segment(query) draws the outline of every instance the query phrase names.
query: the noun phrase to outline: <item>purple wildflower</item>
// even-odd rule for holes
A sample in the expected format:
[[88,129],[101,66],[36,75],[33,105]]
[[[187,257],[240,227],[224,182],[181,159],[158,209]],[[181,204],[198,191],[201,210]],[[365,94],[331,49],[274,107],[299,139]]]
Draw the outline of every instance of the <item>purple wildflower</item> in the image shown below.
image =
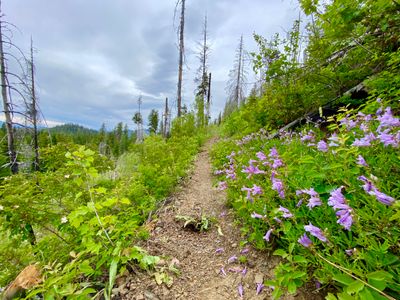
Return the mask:
[[385,147],[391,145],[394,147],[398,147],[399,146],[399,142],[397,141],[395,136],[391,134],[388,133],[389,130],[387,128],[385,131],[381,132],[378,136],[379,140],[382,142]]
[[380,123],[379,128],[384,127],[393,127],[400,126],[400,120],[397,118],[393,117],[390,106],[389,108],[388,106],[383,114],[383,115],[377,117],[377,119]]
[[316,289],[320,289],[321,287],[321,282],[320,282],[317,280],[315,280],[315,283]]
[[395,200],[395,199],[377,190],[376,190],[372,192],[372,195],[374,195],[378,201],[388,206],[392,205]]
[[251,193],[252,189],[247,187],[242,187],[241,191],[246,191],[247,193],[246,197],[248,200],[252,200]]
[[221,267],[220,272],[223,276],[227,276],[226,271],[225,273],[224,267]]
[[244,291],[242,284],[240,283],[238,287],[238,293],[241,299],[242,297],[243,299]]
[[263,193],[262,188],[258,186],[255,184],[254,183],[251,191],[253,196],[257,195],[261,195]]
[[368,165],[363,157],[364,156],[358,155],[357,159],[357,163],[358,165],[368,167]]
[[245,248],[239,253],[244,254],[245,254],[249,252],[249,248]]
[[259,295],[262,291],[264,288],[265,287],[263,283],[257,283],[256,290],[256,295]]
[[329,150],[328,145],[325,141],[322,140],[318,142],[317,147],[318,150],[323,152],[327,152]]
[[359,180],[364,182],[364,185],[362,186],[365,192],[369,194],[373,191],[377,189],[376,188],[371,181],[367,179],[364,175],[362,175],[358,177],[358,181]]
[[256,154],[257,158],[261,161],[265,161],[267,158],[267,157],[264,153],[260,151],[261,152],[257,152]]
[[278,223],[282,223],[282,222],[279,218],[275,217],[273,219]]
[[293,214],[291,213],[290,212],[287,208],[280,206],[278,210],[282,212],[283,212],[283,218],[289,218],[293,217]]
[[243,174],[244,173],[246,173],[248,174],[247,178],[249,178],[253,175],[258,174],[265,174],[265,171],[260,170],[258,167],[251,164],[247,167],[244,168],[246,169],[242,169]]
[[245,276],[247,273],[247,267],[244,267],[244,268],[241,273],[242,273],[242,276]]
[[[296,195],[306,194],[310,196],[309,203],[308,201],[307,208],[308,206],[310,210],[311,209],[316,206],[321,206],[322,204],[321,199],[320,201],[319,194],[312,188],[309,189],[299,190],[296,191]],[[298,207],[302,204],[302,200],[300,200],[297,204],[296,206]]]
[[279,156],[279,155],[275,147],[271,148],[268,156],[271,158],[278,158]]
[[342,207],[341,205],[345,204],[345,198],[342,193],[341,191],[343,188],[343,186],[340,187],[334,190],[330,193],[330,197],[328,199],[328,205],[332,206],[335,209],[339,209]]
[[214,173],[214,175],[220,175],[226,172],[223,170],[216,170]]
[[234,255],[230,257],[227,262],[230,263],[237,261],[237,259],[238,259],[236,255]]
[[310,225],[306,225],[305,224],[304,229],[312,235],[316,237],[323,242],[327,242],[327,238],[324,235],[321,229],[315,226],[310,223],[308,224]]
[[255,212],[254,211],[251,215],[252,218],[257,219],[263,219],[264,217],[264,216],[259,214]]
[[339,224],[343,226],[346,230],[350,230],[351,226],[353,222],[351,211],[352,211],[350,207],[347,209],[343,209],[336,212],[336,214],[339,218],[340,219],[336,222]]
[[274,170],[271,175],[272,187],[272,189],[277,191],[281,199],[285,198],[284,192],[284,188],[283,183],[280,179],[275,178],[275,177],[277,174]]
[[362,175],[358,177],[359,180],[364,182],[363,188],[365,192],[371,195],[375,196],[378,201],[388,206],[392,205],[395,200],[393,197],[387,195],[382,192],[381,192],[374,186],[372,182]]
[[351,226],[353,222],[352,214],[352,210],[350,206],[346,203],[346,200],[344,196],[341,191],[343,189],[343,185],[329,194],[331,195],[328,200],[328,205],[332,206],[334,210],[337,210],[336,214],[339,218],[337,222],[339,224],[343,226],[346,230],[350,230]]
[[309,247],[312,243],[312,242],[308,237],[306,233],[298,239],[298,242],[305,247]]
[[223,252],[225,250],[223,248],[219,248],[215,250],[215,253],[219,254]]
[[370,134],[366,134],[363,138],[360,139],[356,138],[352,145],[354,146],[361,147],[366,147],[371,146],[371,142],[377,139],[373,133],[368,133]]
[[273,231],[272,227],[271,229],[268,230],[263,238],[265,240],[268,242],[270,241],[270,236]]
[[305,135],[301,136],[300,140],[303,142],[308,141],[314,141],[315,137],[315,135],[313,131],[311,130]]
[[274,169],[276,169],[284,165],[282,160],[280,158],[276,158],[275,160],[274,158],[272,165],[270,166]]
[[228,187],[226,182],[224,181],[220,181],[218,184],[218,189],[222,191],[227,189]]
[[345,250],[346,255],[351,256],[353,255],[354,251],[354,249],[347,249],[349,250]]

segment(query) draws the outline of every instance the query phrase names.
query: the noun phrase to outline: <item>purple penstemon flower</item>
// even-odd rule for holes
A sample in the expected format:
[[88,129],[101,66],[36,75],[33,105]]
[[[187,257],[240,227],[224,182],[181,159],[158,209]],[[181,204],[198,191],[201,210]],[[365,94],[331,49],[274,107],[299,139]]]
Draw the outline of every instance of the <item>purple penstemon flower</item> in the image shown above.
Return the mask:
[[352,144],[352,146],[362,147],[366,147],[371,146],[371,142],[377,139],[373,133],[369,133],[364,136],[364,137],[360,139],[356,138]]
[[257,152],[256,154],[257,158],[261,161],[265,161],[267,158],[267,157],[264,153],[260,151],[261,152]]
[[284,189],[283,182],[275,177],[278,174],[274,171],[272,171],[271,175],[272,189],[277,191],[280,197],[280,198],[284,199],[285,197],[284,193]]
[[358,155],[357,160],[357,164],[361,166],[368,167],[368,165],[362,155]]
[[314,141],[315,137],[315,133],[311,130],[305,135],[301,135],[301,139],[300,137],[301,142],[310,141]]
[[331,195],[328,201],[328,205],[332,206],[335,211],[336,209],[336,216],[340,219],[338,219],[337,223],[344,227],[346,230],[350,230],[351,226],[353,222],[352,211],[351,207],[346,203],[346,200],[344,196],[341,191],[343,189],[343,185],[329,194]]
[[275,158],[277,159],[274,159],[272,163],[271,168],[276,169],[284,165],[282,160],[279,158]]
[[304,235],[299,238],[298,241],[300,244],[307,248],[308,246],[309,248],[312,244],[312,242],[308,237],[306,233],[304,233]]
[[329,148],[327,143],[325,141],[321,140],[322,141],[319,141],[317,145],[317,149],[322,152],[328,152]]
[[244,276],[247,274],[247,267],[245,266],[241,272],[243,277]]
[[270,241],[270,237],[272,232],[273,232],[273,229],[272,228],[268,230],[264,236],[263,239],[267,241],[268,242]]
[[380,123],[379,128],[384,127],[395,127],[400,126],[400,120],[397,118],[393,117],[390,107],[387,107],[382,115],[377,117],[377,119]]
[[[319,194],[313,189],[315,188],[309,188],[311,189],[298,190],[296,191],[296,195],[306,194],[310,196],[310,198],[308,202],[307,207],[309,207],[310,211],[313,207],[317,206],[321,206],[322,204],[321,199],[320,201]],[[298,207],[302,204],[302,200],[300,200],[297,204],[296,206]]]
[[224,267],[221,267],[220,272],[223,276],[227,276],[226,272],[225,271]]
[[242,297],[243,299],[244,292],[243,285],[240,283],[238,286],[238,293],[241,299]]
[[254,211],[251,215],[252,218],[257,219],[263,219],[265,216],[259,214],[255,212]]
[[388,129],[386,129],[378,135],[378,138],[385,147],[392,145],[393,147],[397,147],[399,146],[399,142],[394,134],[390,134]]
[[249,252],[249,248],[245,248],[239,252],[242,254],[247,254]]
[[274,147],[273,146],[270,150],[269,155],[267,155],[271,158],[278,158],[279,156],[279,155],[276,148]]
[[252,200],[251,194],[252,188],[244,187],[243,188],[242,186],[241,191],[246,191],[247,193],[246,197],[248,200]]
[[214,175],[220,175],[225,173],[225,171],[223,170],[216,170],[214,173]]
[[346,255],[351,256],[353,255],[354,251],[354,249],[347,249],[349,250],[345,250]]
[[265,171],[259,169],[258,167],[251,164],[250,165],[246,167],[243,169],[242,170],[243,173],[247,173],[248,174],[247,178],[249,179],[252,175],[259,174],[265,174]]
[[369,194],[373,191],[377,189],[376,188],[373,183],[369,180],[363,175],[362,175],[358,177],[358,181],[359,180],[364,182],[364,185],[362,186],[365,192]]
[[319,228],[315,226],[310,223],[309,224],[304,226],[305,231],[309,232],[309,233],[317,238],[323,242],[327,242],[327,239],[324,234],[322,230]]
[[219,254],[223,252],[225,250],[223,248],[219,248],[215,250],[215,253]]
[[293,217],[293,214],[291,213],[290,212],[288,209],[282,206],[280,206],[278,210],[278,211],[283,212],[283,213],[282,217],[285,218],[289,218]]
[[383,193],[376,189],[371,194],[375,196],[377,200],[383,204],[384,204],[388,206],[392,205],[395,200],[394,198]]
[[218,184],[218,189],[222,191],[227,189],[228,187],[226,182],[224,181],[220,181]]
[[389,196],[384,193],[379,191],[373,183],[364,176],[363,175],[358,177],[359,180],[364,182],[363,188],[366,193],[370,195],[375,196],[377,200],[383,204],[388,206],[392,205],[395,200],[393,197]]
[[234,255],[230,257],[227,261],[229,263],[231,263],[237,261],[237,259],[238,259],[236,255]]
[[265,287],[263,283],[256,283],[256,295],[259,295],[262,291],[264,288]]

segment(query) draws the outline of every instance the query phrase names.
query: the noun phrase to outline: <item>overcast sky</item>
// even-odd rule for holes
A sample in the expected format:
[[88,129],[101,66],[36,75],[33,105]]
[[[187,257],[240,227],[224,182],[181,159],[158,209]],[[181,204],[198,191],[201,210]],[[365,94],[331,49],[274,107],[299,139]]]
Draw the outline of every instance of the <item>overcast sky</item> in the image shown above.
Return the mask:
[[[137,109],[137,98],[143,96],[143,114],[145,121],[152,107],[161,111],[166,97],[170,98],[170,103],[176,105],[177,64],[178,54],[176,28],[180,20],[173,21],[176,0],[6,0],[2,0],[3,20],[14,24],[20,30],[13,30],[13,42],[28,53],[31,35],[34,41],[38,92],[41,111],[49,124],[74,123],[97,129],[104,122],[109,130],[121,121],[133,128],[132,116]],[[191,108],[194,98],[194,75],[198,67],[197,44],[201,37],[204,16],[207,12],[211,52],[209,60],[209,70],[212,74],[212,111],[215,118],[222,109],[226,100],[225,87],[241,34],[243,34],[245,47],[249,52],[256,49],[252,36],[254,32],[267,37],[290,28],[294,19],[298,18],[299,8],[297,0],[186,0],[185,44],[186,48],[186,68],[184,72],[183,93],[184,104]],[[175,106],[172,113],[177,114]],[[247,70],[252,73],[250,65]]]

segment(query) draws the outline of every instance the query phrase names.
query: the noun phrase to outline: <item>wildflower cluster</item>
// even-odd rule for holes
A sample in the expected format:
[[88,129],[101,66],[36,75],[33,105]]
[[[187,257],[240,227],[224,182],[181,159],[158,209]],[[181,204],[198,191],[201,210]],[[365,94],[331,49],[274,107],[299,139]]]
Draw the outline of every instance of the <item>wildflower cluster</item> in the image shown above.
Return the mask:
[[[275,296],[279,296],[283,287],[292,292],[307,281],[316,281],[322,288],[334,285],[337,290],[347,292],[346,285],[338,278],[343,275],[341,269],[334,269],[332,265],[344,266],[365,283],[358,292],[362,300],[367,294],[377,298],[386,292],[400,297],[398,274],[400,274],[398,240],[400,236],[400,227],[397,222],[400,218],[399,187],[398,189],[400,163],[398,159],[398,150],[400,139],[400,120],[392,112],[391,108],[382,106],[374,114],[368,113],[378,103],[370,101],[358,114],[347,113],[332,119],[329,128],[331,132],[327,134],[317,128],[308,128],[300,133],[290,132],[280,132],[279,139],[268,139],[265,135],[253,134],[236,142],[223,142],[214,149],[214,158],[221,157],[220,153],[234,151],[234,160],[231,155],[222,160],[215,159],[215,166],[224,165],[222,173],[225,177],[222,186],[227,189],[230,203],[241,219],[247,240],[259,248],[279,249],[274,252],[286,258],[290,255],[297,255],[298,264],[291,262],[276,268],[277,279],[267,283],[275,286]],[[293,268],[292,272],[299,272],[293,280],[295,285],[277,277],[284,276],[281,270]],[[378,271],[384,274],[375,281],[369,279]],[[390,280],[383,289],[379,284],[385,280]],[[231,179],[232,170],[242,170]],[[395,264],[389,267],[387,257]],[[356,280],[350,276],[348,284]]]

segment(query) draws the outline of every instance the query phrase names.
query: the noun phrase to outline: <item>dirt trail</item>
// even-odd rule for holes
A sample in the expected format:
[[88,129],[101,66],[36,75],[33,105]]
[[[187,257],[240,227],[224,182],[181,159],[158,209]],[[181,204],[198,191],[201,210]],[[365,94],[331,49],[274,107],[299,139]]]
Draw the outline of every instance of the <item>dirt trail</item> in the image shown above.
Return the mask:
[[[118,288],[114,289],[114,299],[160,300],[165,299],[200,299],[204,300],[247,299],[271,299],[271,289],[267,287],[258,295],[256,295],[257,282],[261,282],[271,276],[273,267],[277,264],[277,259],[256,251],[249,246],[244,248],[239,246],[241,241],[239,227],[235,226],[232,214],[225,206],[225,194],[215,189],[212,185],[212,172],[208,153],[212,142],[208,142],[199,154],[196,160],[192,174],[184,184],[179,192],[172,196],[171,201],[160,210],[157,221],[152,223],[151,238],[142,245],[150,254],[159,256],[163,258],[158,264],[156,272],[147,272],[139,271],[126,277],[119,278],[117,282]],[[194,217],[205,216],[213,221],[209,231],[197,232],[183,228],[184,221],[179,222],[175,219],[177,215]],[[174,282],[157,284],[156,275],[160,279],[163,273],[171,277]],[[246,257],[246,263],[241,263],[237,261],[227,262],[232,256],[241,257]],[[285,297],[285,299],[316,299],[299,294],[294,297]],[[239,295],[239,286],[243,287],[243,299]],[[179,270],[179,275],[173,272],[174,267]]]

